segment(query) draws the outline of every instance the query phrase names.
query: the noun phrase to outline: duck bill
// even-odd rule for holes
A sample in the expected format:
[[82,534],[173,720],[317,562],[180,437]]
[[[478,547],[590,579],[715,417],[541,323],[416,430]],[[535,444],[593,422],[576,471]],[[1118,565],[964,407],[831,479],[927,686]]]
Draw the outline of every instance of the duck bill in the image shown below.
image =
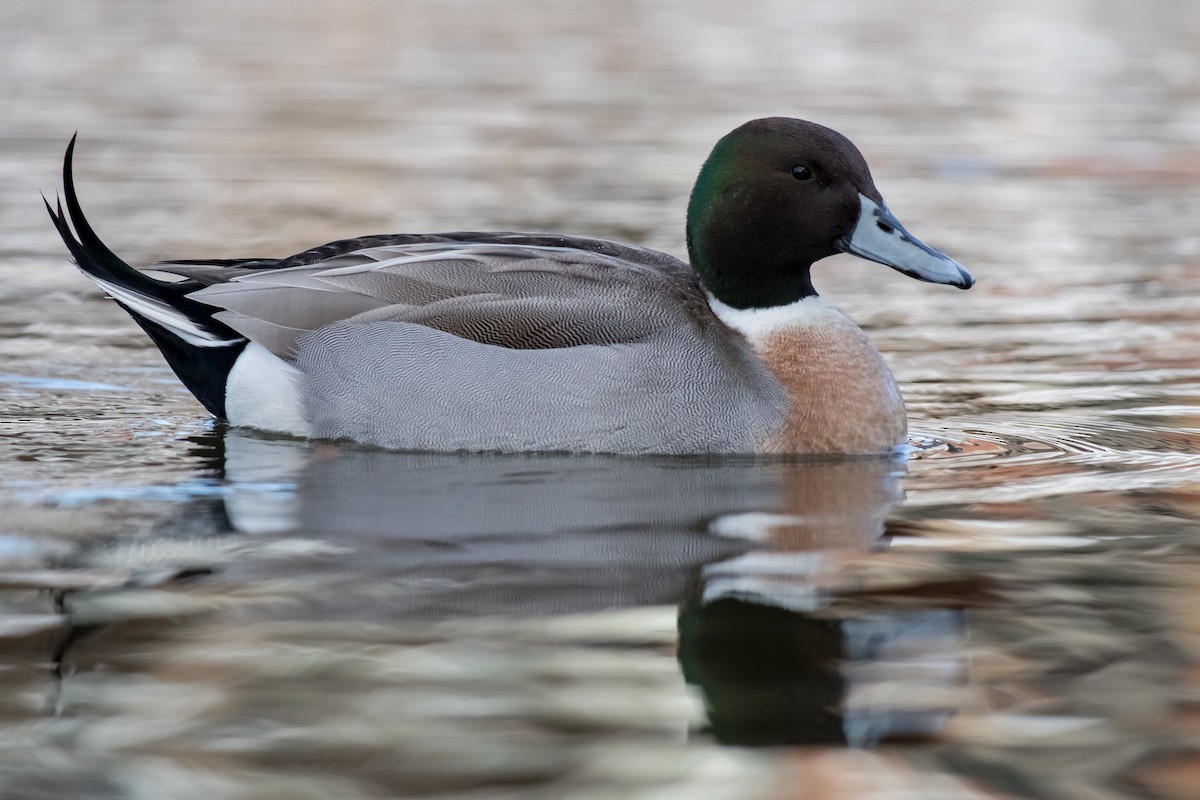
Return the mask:
[[889,266],[904,274],[922,281],[951,285],[968,290],[975,282],[970,273],[955,261],[939,251],[925,244],[908,232],[891,213],[889,209],[860,194],[861,211],[854,229],[847,235],[838,240],[838,246],[845,252]]

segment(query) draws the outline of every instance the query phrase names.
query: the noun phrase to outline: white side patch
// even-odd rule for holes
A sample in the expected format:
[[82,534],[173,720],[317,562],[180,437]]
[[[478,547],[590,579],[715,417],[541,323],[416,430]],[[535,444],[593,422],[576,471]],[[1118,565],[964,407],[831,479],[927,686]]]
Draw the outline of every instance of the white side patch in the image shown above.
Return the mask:
[[826,304],[819,296],[806,297],[786,305],[765,308],[737,309],[727,305],[708,294],[708,301],[714,313],[727,325],[742,334],[752,343],[758,342],[774,333],[785,330],[830,324],[845,319],[844,315]]
[[305,417],[298,390],[300,374],[298,370],[257,343],[251,342],[238,358],[229,374],[226,387],[226,415],[230,424],[305,437],[311,435],[311,428]]

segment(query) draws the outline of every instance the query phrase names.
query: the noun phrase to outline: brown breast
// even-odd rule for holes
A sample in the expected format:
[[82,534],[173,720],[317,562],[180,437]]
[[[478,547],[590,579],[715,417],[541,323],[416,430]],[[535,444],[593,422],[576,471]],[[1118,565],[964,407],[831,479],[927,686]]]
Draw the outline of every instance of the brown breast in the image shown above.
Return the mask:
[[820,324],[791,327],[773,331],[752,343],[755,350],[787,390],[791,404],[781,429],[764,446],[765,452],[792,453],[849,454],[883,453],[906,440],[907,426],[903,400],[891,372],[882,357],[863,332],[846,317],[835,313],[821,319]]

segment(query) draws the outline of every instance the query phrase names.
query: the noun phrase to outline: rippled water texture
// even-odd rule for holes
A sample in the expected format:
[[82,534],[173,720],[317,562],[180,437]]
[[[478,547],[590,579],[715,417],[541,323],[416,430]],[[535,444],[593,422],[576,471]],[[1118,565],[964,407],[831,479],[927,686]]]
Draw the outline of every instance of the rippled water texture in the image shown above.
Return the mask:
[[[149,2],[145,0],[7,0],[0,36],[0,794],[11,798],[507,797],[900,798],[1195,798],[1200,779],[1200,118],[1200,6],[1187,0],[976,3],[614,0]],[[78,129],[77,180],[94,227],[126,259],[279,255],[350,234],[476,228],[555,230],[625,239],[682,254],[685,195],[712,141],[749,117],[806,116],[846,132],[866,153],[885,198],[912,231],[969,266],[980,282],[969,294],[922,283],[844,256],[820,264],[813,279],[826,297],[862,323],[893,365],[908,400],[914,449],[907,463],[406,455],[214,430],[135,326],[70,267],[36,194],[56,191],[62,148]]]

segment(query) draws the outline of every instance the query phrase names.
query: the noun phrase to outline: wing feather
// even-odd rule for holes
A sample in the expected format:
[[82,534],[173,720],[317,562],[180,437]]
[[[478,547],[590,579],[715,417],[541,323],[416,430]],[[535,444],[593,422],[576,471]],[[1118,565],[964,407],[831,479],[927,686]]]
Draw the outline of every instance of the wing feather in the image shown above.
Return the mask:
[[[506,242],[421,241],[412,243],[388,244],[337,254],[316,263],[276,269],[228,268],[239,273],[224,282],[214,282],[188,296],[223,310],[213,316],[281,357],[291,359],[303,335],[338,322],[359,323],[386,321],[414,323],[480,343],[515,349],[541,349],[639,342],[665,325],[679,324],[687,309],[704,304],[699,284],[684,264],[654,251],[627,248],[621,253],[649,254],[639,260],[575,247]],[[211,271],[196,275],[203,267],[184,267],[200,283],[212,278]]]

